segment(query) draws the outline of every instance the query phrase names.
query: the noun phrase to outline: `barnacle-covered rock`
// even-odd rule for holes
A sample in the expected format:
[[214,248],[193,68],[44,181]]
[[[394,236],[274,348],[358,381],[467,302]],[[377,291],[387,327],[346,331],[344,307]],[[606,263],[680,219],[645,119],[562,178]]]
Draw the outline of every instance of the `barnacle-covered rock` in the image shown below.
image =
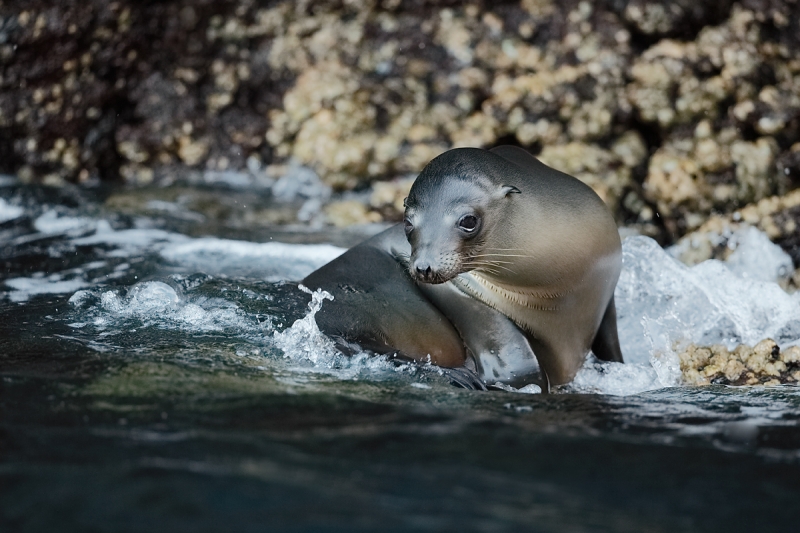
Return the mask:
[[771,339],[765,339],[754,346],[740,345],[731,351],[721,344],[705,347],[691,344],[679,352],[681,370],[684,382],[691,385],[721,384],[738,385],[768,385],[784,383],[797,383],[800,378],[800,347],[793,346],[783,350]]
[[609,203],[620,223],[633,223],[668,242],[700,226],[712,212],[728,213],[800,186],[800,44],[796,2],[789,0],[750,0],[714,2],[635,0],[612,2],[532,0],[462,5],[445,0],[220,2],[169,0],[142,5],[132,2],[31,0],[22,6],[0,3],[0,171],[51,184],[120,178],[130,183],[164,182],[195,173],[246,171],[249,160],[275,166],[294,160],[308,167],[336,190],[363,189],[376,182],[416,173],[433,157],[452,147],[516,144],[588,182]]

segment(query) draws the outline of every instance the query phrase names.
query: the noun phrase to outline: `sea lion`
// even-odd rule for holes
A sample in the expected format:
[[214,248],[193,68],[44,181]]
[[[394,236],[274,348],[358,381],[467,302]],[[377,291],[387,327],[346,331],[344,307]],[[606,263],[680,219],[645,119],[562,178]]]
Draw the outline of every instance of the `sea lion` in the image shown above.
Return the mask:
[[431,161],[418,176],[407,198],[404,222],[354,248],[307,277],[302,283],[331,292],[336,298],[316,316],[321,329],[329,335],[381,353],[399,352],[403,357],[465,370],[458,375],[469,384],[472,371],[485,382],[536,383],[544,388],[569,382],[583,363],[590,348],[599,359],[621,362],[613,294],[621,267],[621,242],[610,211],[593,190],[578,180],[545,165],[520,148],[502,146],[489,150],[466,148],[450,150]]
[[533,383],[548,391],[547,377],[540,371],[537,360],[524,334],[505,316],[450,284],[420,285],[414,282],[408,271],[407,262],[411,252],[402,224],[398,224],[358,245],[306,277],[301,283],[310,288],[326,290],[334,296],[334,300],[325,302],[315,316],[318,326],[346,353],[353,353],[361,349],[388,354],[399,360],[433,364],[443,368],[454,384],[471,389],[486,389],[486,384],[501,383],[519,387]]

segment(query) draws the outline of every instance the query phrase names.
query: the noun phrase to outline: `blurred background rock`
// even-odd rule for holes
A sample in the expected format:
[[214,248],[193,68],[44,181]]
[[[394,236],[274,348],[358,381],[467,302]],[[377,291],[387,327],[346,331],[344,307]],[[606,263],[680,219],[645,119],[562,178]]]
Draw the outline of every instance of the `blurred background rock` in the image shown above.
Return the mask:
[[[452,147],[512,144],[524,147],[549,164],[585,180],[606,200],[620,223],[669,244],[694,231],[725,233],[744,221],[762,228],[800,264],[800,197],[789,193],[800,184],[800,2],[793,0],[692,1],[608,0],[594,2],[533,0],[464,3],[445,0],[260,1],[236,0],[0,0],[0,171],[43,184],[123,182],[134,186],[227,176],[303,199],[299,221],[319,209],[335,225],[398,219],[412,176],[435,156]],[[694,246],[704,258],[714,256],[715,244]]]

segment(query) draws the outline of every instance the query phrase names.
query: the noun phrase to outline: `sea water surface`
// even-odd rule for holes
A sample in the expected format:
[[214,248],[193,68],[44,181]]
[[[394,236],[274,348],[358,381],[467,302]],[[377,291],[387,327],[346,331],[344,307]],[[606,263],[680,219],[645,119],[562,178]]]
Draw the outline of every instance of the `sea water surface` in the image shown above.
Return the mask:
[[[102,189],[30,187],[5,177],[0,182],[0,524],[2,531],[631,531],[790,531],[800,527],[800,389],[788,385],[769,387],[682,387],[675,349],[681,342],[753,344],[769,336],[785,347],[800,342],[800,294],[788,295],[773,280],[786,266],[786,257],[761,234],[743,235],[734,260],[685,267],[645,236],[624,240],[624,268],[616,293],[624,365],[588,360],[573,384],[549,395],[505,391],[477,392],[455,388],[433,367],[400,366],[369,354],[344,357],[317,329],[312,316],[326,298],[297,285],[299,279],[382,227],[364,227],[344,234],[309,226],[280,227],[215,224],[180,202],[150,201],[148,215],[117,209]],[[227,198],[242,197],[241,212],[255,209],[270,191],[211,190]]]

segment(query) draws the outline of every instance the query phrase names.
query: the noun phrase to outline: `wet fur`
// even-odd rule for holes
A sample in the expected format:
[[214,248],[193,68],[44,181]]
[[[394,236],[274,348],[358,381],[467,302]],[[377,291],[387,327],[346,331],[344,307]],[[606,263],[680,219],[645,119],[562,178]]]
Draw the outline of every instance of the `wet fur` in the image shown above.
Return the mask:
[[[500,147],[493,150],[465,149],[452,150],[435,159],[424,169],[411,189],[407,202],[406,216],[420,227],[409,237],[412,247],[411,264],[417,255],[425,253],[425,264],[431,263],[436,282],[451,282],[463,291],[507,316],[525,332],[551,382],[558,384],[571,381],[591,348],[600,359],[621,362],[613,294],[621,267],[621,245],[614,221],[602,200],[587,186],[575,178],[548,167],[523,150],[513,147]],[[453,217],[448,213],[459,210],[481,214],[485,219],[481,232],[473,238],[459,240],[452,229]],[[448,264],[438,264],[436,259],[447,256]],[[453,264],[453,255],[460,259]]]

